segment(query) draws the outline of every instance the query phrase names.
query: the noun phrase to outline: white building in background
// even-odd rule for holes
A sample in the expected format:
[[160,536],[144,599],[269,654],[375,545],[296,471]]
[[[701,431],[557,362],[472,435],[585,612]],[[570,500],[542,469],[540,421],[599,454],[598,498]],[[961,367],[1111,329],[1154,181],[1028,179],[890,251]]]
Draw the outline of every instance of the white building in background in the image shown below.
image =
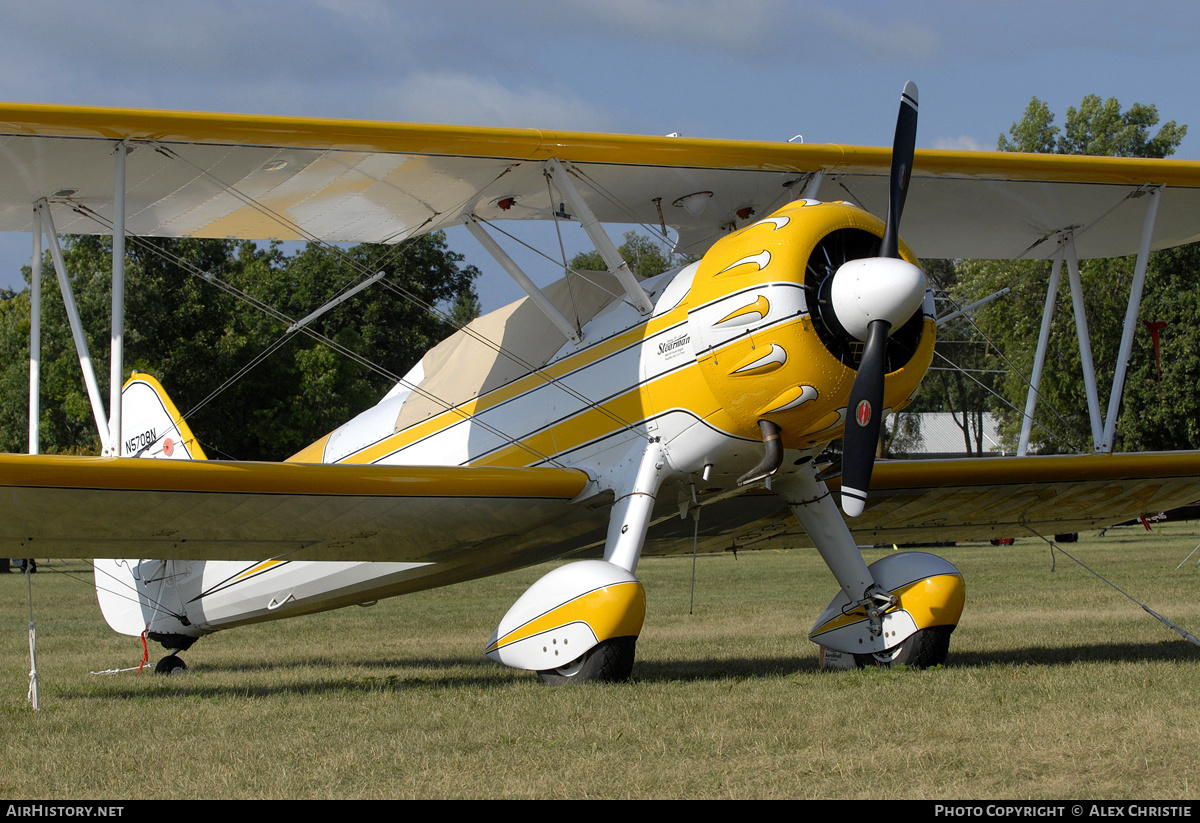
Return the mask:
[[[968,456],[962,428],[956,423],[952,413],[938,413],[900,414],[907,419],[917,418],[919,428],[916,438],[903,448],[893,448],[893,455],[917,458],[947,458]],[[999,417],[990,413],[984,413],[982,420],[982,451],[985,456],[1004,456],[999,427]],[[974,422],[972,420],[971,443],[975,442]]]

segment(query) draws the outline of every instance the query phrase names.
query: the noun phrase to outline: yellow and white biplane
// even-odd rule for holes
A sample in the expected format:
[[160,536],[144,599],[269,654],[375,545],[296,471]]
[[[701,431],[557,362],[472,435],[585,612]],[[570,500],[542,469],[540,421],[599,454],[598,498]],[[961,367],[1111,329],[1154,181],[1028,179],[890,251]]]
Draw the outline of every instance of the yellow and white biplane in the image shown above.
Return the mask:
[[[896,553],[867,567],[856,542],[906,542],[1076,531],[1174,507],[1200,497],[1200,455],[1110,455],[1117,400],[1105,420],[1090,402],[1097,455],[873,464],[881,419],[908,404],[930,364],[936,331],[932,297],[916,257],[1052,258],[1077,280],[1077,258],[1138,254],[1138,283],[1151,250],[1200,240],[1200,163],[937,151],[915,151],[917,94],[905,86],[893,149],[14,105],[0,106],[0,230],[32,232],[36,308],[44,237],[72,310],[57,233],[110,233],[114,235],[112,387],[106,412],[75,317],[73,323],[105,457],[37,457],[37,317],[32,348],[30,455],[0,457],[0,534],[15,555],[96,557],[103,613],[117,631],[149,635],[174,652],[218,629],[354,604],[502,572],[556,558],[576,559],[543,576],[503,616],[485,654],[553,681],[627,678],[646,608],[636,569],[642,555],[815,544],[841,588],[810,633],[831,666],[942,662],[964,603],[964,584],[952,564],[927,553]],[[528,293],[524,299],[477,319],[428,352],[380,403],[281,464],[208,461],[161,385],[136,373],[122,392],[123,254],[126,235],[389,243],[463,224]],[[606,262],[607,272],[574,272],[540,289],[494,241],[490,226],[505,219],[579,222]],[[632,222],[670,228],[700,261],[645,281],[633,276],[601,225]],[[813,460],[830,441],[846,438],[841,478],[822,479]],[[1130,342],[1142,286],[1135,283],[1126,335]],[[849,529],[828,488],[840,487]],[[159,670],[183,667],[173,652]]]

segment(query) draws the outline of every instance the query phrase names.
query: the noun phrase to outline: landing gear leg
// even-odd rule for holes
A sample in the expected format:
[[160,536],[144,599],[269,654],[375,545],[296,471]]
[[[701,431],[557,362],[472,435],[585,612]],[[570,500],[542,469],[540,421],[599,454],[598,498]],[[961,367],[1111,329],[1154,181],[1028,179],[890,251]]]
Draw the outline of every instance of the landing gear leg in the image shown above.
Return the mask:
[[634,573],[641,554],[659,486],[668,469],[666,455],[657,441],[653,441],[623,462],[608,486],[618,493],[610,515],[604,561],[579,561],[552,570],[531,586],[505,615],[485,650],[485,656],[510,666],[535,671],[542,682],[556,684],[601,681],[613,682],[629,679],[633,666],[636,642],[645,617],[645,593]]
[[868,567],[824,484],[806,470],[777,482],[775,490],[782,494],[843,589],[818,618],[808,637],[821,647],[822,667],[905,666],[920,668],[939,665],[946,660],[950,636],[960,617],[966,593],[960,572],[941,557],[919,552],[889,553]]
[[878,637],[882,631],[882,620],[885,613],[896,605],[896,599],[877,584],[824,483],[817,480],[807,467],[802,467],[800,472],[775,482],[775,490],[784,497],[792,511],[808,534],[854,608],[863,608],[868,616],[871,634]]

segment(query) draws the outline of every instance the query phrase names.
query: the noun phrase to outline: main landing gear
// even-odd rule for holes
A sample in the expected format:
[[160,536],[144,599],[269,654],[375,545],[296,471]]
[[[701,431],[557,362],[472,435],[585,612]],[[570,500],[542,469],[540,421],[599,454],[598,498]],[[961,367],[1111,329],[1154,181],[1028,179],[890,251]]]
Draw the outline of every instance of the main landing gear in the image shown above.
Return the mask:
[[[965,588],[957,568],[938,556],[917,552],[889,554],[868,567],[828,490],[808,465],[775,480],[774,490],[783,496],[842,588],[810,630],[809,638],[821,648],[821,667],[906,666],[917,668],[940,665],[947,657],[950,636],[964,608]],[[540,681],[551,684],[624,681],[630,677],[645,612],[645,591],[634,574],[660,481],[662,457],[652,449],[643,457],[633,489],[615,501],[604,560],[579,561],[554,569],[531,586],[502,619],[485,652],[489,659],[538,673]]]
[[159,660],[155,666],[155,673],[161,675],[173,675],[180,674],[186,671],[187,666],[181,657],[173,654]]
[[959,570],[943,558],[920,552],[892,553],[867,566],[825,486],[811,474],[804,470],[775,484],[843,588],[818,618],[808,637],[821,647],[822,668],[891,667],[903,665],[918,668],[940,665],[947,657],[950,637],[960,617],[965,601],[965,587]]
[[645,618],[645,591],[634,574],[666,465],[666,455],[656,440],[626,463],[634,469],[632,482],[613,504],[603,560],[578,561],[552,570],[530,587],[503,617],[484,654],[507,665],[537,672],[543,683],[559,684],[597,681],[612,682],[627,680],[632,672],[636,642]]
[[887,651],[869,654],[857,654],[853,656],[857,668],[877,667],[890,668],[902,666],[918,669],[934,667],[944,663],[948,655],[950,638],[955,626],[938,626],[919,630],[908,638]]
[[633,667],[637,637],[619,637],[599,643],[579,658],[567,665],[556,669],[537,672],[540,681],[549,685],[559,685],[586,682],[622,682],[629,679]]

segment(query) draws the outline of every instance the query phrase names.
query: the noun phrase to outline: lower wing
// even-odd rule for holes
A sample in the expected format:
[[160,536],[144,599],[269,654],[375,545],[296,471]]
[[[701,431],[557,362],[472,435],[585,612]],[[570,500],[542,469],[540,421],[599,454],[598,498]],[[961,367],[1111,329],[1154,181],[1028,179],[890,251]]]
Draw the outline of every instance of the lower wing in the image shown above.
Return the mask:
[[[878,461],[874,470],[866,512],[848,523],[859,543],[922,543],[1016,537],[1035,533],[1051,535],[1103,527],[1200,501],[1200,452],[1155,453],[904,461]],[[647,540],[646,555],[682,554],[694,551],[709,552],[791,548],[813,545],[778,496],[762,490],[704,507],[698,525],[677,519],[660,522]],[[835,477],[826,483],[835,492],[839,486]]]
[[[167,461],[103,458],[0,455],[0,536],[14,556],[206,559],[286,558],[292,560],[377,561],[439,563],[464,568],[464,577],[499,572],[577,551],[595,554],[603,545],[611,499],[605,494],[586,499],[589,479],[579,470],[550,468],[419,467]],[[856,538],[862,543],[915,543],[1061,533],[1106,526],[1200,500],[1200,452],[1134,454],[880,462],[876,467],[867,510],[851,524]],[[657,555],[808,546],[810,541],[777,495],[763,490],[701,503],[699,522],[668,515],[666,503],[648,537],[644,554]]]
[[561,554],[563,542],[605,526],[606,516],[585,503],[571,505],[589,483],[583,471],[552,468],[413,467],[239,462],[202,462],[54,456],[0,455],[0,536],[18,556],[83,557],[151,557],[165,559],[237,559],[274,557],[295,560],[403,561],[459,564],[468,560],[485,573],[492,567],[513,568]]

